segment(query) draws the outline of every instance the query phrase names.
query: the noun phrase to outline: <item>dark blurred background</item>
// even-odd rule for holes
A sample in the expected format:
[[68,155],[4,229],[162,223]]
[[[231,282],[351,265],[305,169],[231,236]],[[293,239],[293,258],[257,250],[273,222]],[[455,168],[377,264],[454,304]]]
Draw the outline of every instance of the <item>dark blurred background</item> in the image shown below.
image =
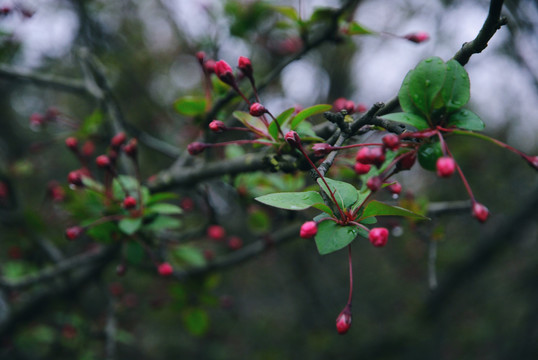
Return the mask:
[[[492,217],[483,225],[473,220],[468,209],[431,214],[432,222],[418,223],[389,219],[381,222],[392,230],[388,246],[378,250],[362,239],[352,244],[355,280],[352,329],[344,336],[337,335],[333,321],[346,303],[348,287],[347,253],[341,251],[321,257],[312,241],[296,238],[238,265],[176,282],[159,278],[141,262],[121,278],[116,277],[114,260],[94,279],[45,301],[0,338],[0,359],[104,359],[109,292],[116,293],[116,359],[296,359],[362,358],[377,359],[538,359],[538,183],[535,171],[513,153],[476,138],[454,137],[447,141],[479,200],[489,208]],[[66,186],[66,174],[77,166],[76,160],[65,148],[64,139],[75,133],[93,142],[100,154],[114,132],[99,102],[84,91],[65,90],[26,81],[20,72],[59,77],[83,84],[85,76],[81,52],[90,52],[97,60],[124,115],[130,136],[147,136],[171,145],[167,154],[141,140],[141,172],[145,179],[172,165],[177,155],[201,134],[199,119],[175,113],[174,100],[185,95],[203,95],[203,78],[194,53],[202,51],[215,60],[223,59],[235,66],[238,56],[249,56],[260,81],[280,63],[296,53],[300,35],[289,19],[274,10],[273,5],[294,6],[304,20],[318,7],[337,8],[342,4],[337,0],[269,1],[224,0],[20,1],[0,1],[12,13],[0,15],[0,180],[7,185],[9,195],[0,207],[0,274],[14,280],[48,265],[36,244],[36,237],[47,238],[68,256],[81,252],[80,245],[65,242],[62,231],[74,221],[68,210],[47,198],[47,185],[52,179],[62,184],[68,199],[74,196]],[[396,95],[404,75],[423,58],[436,55],[448,61],[463,43],[474,39],[487,14],[489,1],[369,1],[360,1],[352,18],[369,29],[400,35],[426,30],[432,39],[419,45],[388,35],[343,37],[336,42],[328,42],[288,65],[260,94],[264,105],[275,114],[295,105],[304,107],[345,97],[368,106]],[[483,53],[474,55],[466,66],[471,82],[470,108],[486,122],[486,133],[532,155],[538,153],[538,5],[532,0],[506,1],[503,10],[509,24],[499,30]],[[274,232],[288,222],[299,222],[316,213],[289,214],[260,206],[251,199],[264,186],[283,190],[310,184],[305,174],[286,175],[286,185],[278,185],[277,175],[227,179],[210,186],[215,194],[207,191],[207,183],[172,190],[193,201],[194,209],[183,216],[184,229],[195,247],[203,248],[207,242],[202,228],[212,213],[204,199],[227,202],[247,215],[249,236],[237,231],[236,216],[225,227],[249,245],[259,235]],[[460,179],[439,180],[434,173],[418,168],[397,177],[404,187],[401,199],[416,207],[468,199]],[[45,114],[54,106],[67,121],[43,126],[30,122],[33,113]],[[0,292],[0,315],[5,304],[17,304],[18,293]],[[223,109],[218,118],[227,119],[237,105]],[[348,177],[343,163],[330,171]],[[246,187],[247,193],[235,194],[234,185]],[[89,128],[80,133],[80,123]]]

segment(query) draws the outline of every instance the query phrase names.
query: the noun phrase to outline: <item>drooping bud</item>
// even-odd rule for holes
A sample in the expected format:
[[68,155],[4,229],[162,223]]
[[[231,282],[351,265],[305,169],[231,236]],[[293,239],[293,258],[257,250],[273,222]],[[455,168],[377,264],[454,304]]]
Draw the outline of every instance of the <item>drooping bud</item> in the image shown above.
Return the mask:
[[351,311],[349,303],[342,311],[338,316],[336,320],[336,326],[337,332],[341,335],[347,333],[351,326],[352,320],[352,316]]
[[246,57],[240,56],[238,62],[238,67],[239,69],[247,78],[252,79],[253,74],[253,70],[252,65],[250,59]]
[[253,103],[250,107],[249,111],[250,115],[258,117],[268,112],[267,110],[262,104],[258,103]]
[[302,147],[301,139],[300,138],[297,132],[293,131],[289,131],[285,136],[285,141],[293,148],[298,148]]
[[384,162],[386,158],[385,155],[384,149],[381,147],[375,147],[371,149],[370,154],[371,158],[370,159],[371,163],[378,167],[379,168]]
[[405,35],[404,38],[408,40],[409,41],[416,43],[421,43],[426,41],[430,38],[428,33],[424,32],[415,32],[417,33],[413,33]]
[[371,164],[371,158],[372,160],[371,152],[370,148],[366,147],[361,147],[357,152],[355,160],[360,163],[365,164]]
[[311,238],[317,234],[318,226],[317,228],[317,223],[314,221],[307,221],[301,226],[300,233],[300,237],[306,239]]
[[446,156],[442,157],[438,157],[436,164],[437,174],[439,177],[446,178],[450,177],[455,171],[456,169],[456,164],[453,158]]
[[216,133],[221,133],[227,129],[227,128],[223,122],[219,120],[213,120],[209,125],[209,129],[212,131]]
[[158,273],[162,276],[166,277],[172,275],[173,273],[173,268],[168,262],[164,262],[158,266]]
[[68,148],[75,153],[79,152],[78,151],[78,140],[75,138],[73,137],[69,137],[65,139],[65,143]]
[[402,189],[402,185],[398,182],[394,182],[394,183],[388,186],[388,190],[393,194],[399,195],[400,194]]
[[478,220],[479,222],[483,223],[486,221],[489,216],[489,210],[483,204],[476,202],[474,202],[472,206],[472,216]]
[[356,164],[355,162],[354,169],[355,173],[359,175],[367,174],[370,170],[371,169],[371,165],[367,164],[362,164],[364,163],[357,162]]
[[136,158],[138,149],[138,142],[136,138],[133,138],[129,140],[129,141],[123,148],[124,151],[126,155],[132,158]]
[[233,74],[233,71],[231,67],[223,60],[220,60],[215,63],[214,71],[218,78],[223,82],[233,87],[237,87],[235,77]]
[[209,59],[206,62],[205,60],[204,66],[205,70],[208,74],[215,73],[215,67],[216,63],[215,60]]
[[206,56],[205,52],[201,51],[200,51],[195,54],[195,55],[200,64],[202,65],[204,64],[204,60]]
[[193,142],[187,146],[187,149],[190,155],[195,155],[199,154],[205,150],[208,146],[207,144],[199,142]]
[[332,152],[333,147],[330,145],[326,143],[317,143],[312,146],[312,150],[313,150],[315,155],[319,157],[325,156]]
[[369,235],[369,240],[374,246],[378,247],[382,247],[386,245],[388,238],[389,233],[388,229],[383,227],[378,227],[380,228],[374,228],[370,230]]

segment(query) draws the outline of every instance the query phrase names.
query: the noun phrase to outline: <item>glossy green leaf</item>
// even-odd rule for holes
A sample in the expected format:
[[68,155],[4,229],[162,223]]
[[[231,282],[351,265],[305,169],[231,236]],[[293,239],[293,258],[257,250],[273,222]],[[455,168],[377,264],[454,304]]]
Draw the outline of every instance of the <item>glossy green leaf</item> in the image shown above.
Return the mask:
[[285,122],[291,118],[291,116],[295,110],[294,108],[291,108],[286,110],[280,114],[276,117],[276,121],[273,120],[270,124],[268,130],[271,136],[276,140],[277,140],[279,136],[277,123],[282,127]]
[[142,223],[142,219],[143,218],[140,217],[136,218],[125,218],[119,221],[118,226],[119,229],[124,233],[128,235],[132,235],[133,234],[141,227]]
[[349,35],[362,35],[375,34],[375,32],[354,21],[348,24],[347,31],[346,33]]
[[177,199],[179,197],[177,194],[168,192],[159,192],[161,193],[156,193],[151,195],[148,200],[148,205],[159,202],[167,200]]
[[193,116],[200,115],[204,113],[206,108],[206,100],[204,97],[194,96],[185,96],[175,101],[174,106],[175,110],[179,113],[183,115],[189,116]]
[[318,231],[315,237],[315,240],[318,251],[322,256],[344,248],[354,240],[358,234],[358,230],[356,226],[341,226],[330,220],[322,221],[318,226]]
[[181,214],[183,211],[179,206],[171,204],[165,203],[155,203],[157,204],[153,204],[147,208],[148,212],[155,213],[170,215]]
[[100,109],[96,109],[92,114],[85,118],[80,127],[78,131],[78,135],[82,137],[87,137],[96,134],[99,130],[102,123],[104,119],[102,111]]
[[419,108],[415,106],[411,99],[409,88],[410,80],[413,76],[413,69],[407,73],[402,84],[398,94],[398,98],[400,106],[405,113],[412,113],[422,117],[423,115],[419,109]]
[[307,118],[330,110],[331,108],[332,110],[332,105],[326,104],[318,104],[320,105],[315,105],[302,110],[292,119],[291,124],[291,129],[293,130],[303,121]]
[[317,180],[318,184],[329,197],[332,201],[331,192],[332,192],[339,206],[343,209],[350,207],[357,202],[358,198],[358,193],[356,188],[352,185],[348,183],[340,181],[335,180],[325,177],[325,179],[330,189],[330,191],[320,177]]
[[396,206],[389,205],[375,200],[371,200],[365,208],[361,216],[361,223],[364,219],[376,216],[402,216],[416,219],[420,219],[424,220],[429,218],[404,208]]
[[447,122],[448,126],[454,126],[463,129],[476,131],[480,131],[484,129],[485,125],[483,121],[476,114],[471,111],[465,109],[461,109],[452,114],[449,118]]
[[372,217],[368,217],[361,220],[360,223],[365,225],[369,225],[377,223],[377,220],[375,216],[370,216]]
[[160,232],[158,231],[175,230],[180,229],[182,224],[181,220],[170,216],[162,215],[158,215],[148,224],[143,226],[145,230]]
[[464,106],[470,100],[470,81],[467,72],[460,63],[453,59],[446,63],[446,78],[441,93],[442,98],[447,112],[450,113]]
[[241,111],[234,111],[233,116],[240,121],[244,125],[252,131],[263,137],[268,138],[270,136],[265,125],[262,120],[258,117],[253,116],[248,113]]
[[436,165],[437,159],[443,155],[440,143],[437,141],[432,143],[427,143],[423,145],[419,148],[417,157],[420,164],[424,169],[432,171],[436,171]]
[[381,116],[382,118],[388,120],[406,124],[414,127],[418,130],[422,130],[426,129],[430,127],[428,124],[427,120],[422,117],[422,116],[411,113],[403,112],[393,113]]
[[182,320],[185,327],[192,335],[200,336],[206,333],[209,329],[209,317],[206,311],[199,309],[195,308],[193,309],[189,309],[183,312]]
[[267,205],[283,209],[292,210],[304,210],[316,204],[323,204],[323,200],[320,194],[314,191],[308,191],[304,192],[295,192],[273,193],[257,197],[256,200]]
[[174,257],[183,262],[187,264],[192,266],[196,266],[200,267],[205,265],[206,261],[204,256],[201,250],[193,246],[187,245],[183,245],[175,248],[172,253]]
[[335,8],[321,7],[320,8],[316,8],[312,14],[309,20],[311,23],[323,21],[327,20],[331,20],[334,18],[335,14]]

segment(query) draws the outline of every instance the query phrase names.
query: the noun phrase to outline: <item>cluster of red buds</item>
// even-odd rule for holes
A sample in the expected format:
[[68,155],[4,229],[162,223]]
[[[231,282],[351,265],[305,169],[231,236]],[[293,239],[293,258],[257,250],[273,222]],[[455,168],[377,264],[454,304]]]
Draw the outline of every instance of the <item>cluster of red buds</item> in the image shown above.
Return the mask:
[[[217,225],[210,225],[207,229],[207,235],[209,239],[216,243],[225,243],[229,250],[237,250],[243,247],[243,240],[238,236],[232,235],[227,237],[226,231],[223,226]],[[207,260],[213,259],[214,255],[212,251],[208,249],[204,254]]]
[[333,111],[336,112],[340,112],[344,110],[350,115],[354,113],[362,113],[366,111],[367,109],[366,105],[362,103],[357,104],[357,105],[351,100],[349,100],[343,97],[341,97],[336,99],[333,103]]

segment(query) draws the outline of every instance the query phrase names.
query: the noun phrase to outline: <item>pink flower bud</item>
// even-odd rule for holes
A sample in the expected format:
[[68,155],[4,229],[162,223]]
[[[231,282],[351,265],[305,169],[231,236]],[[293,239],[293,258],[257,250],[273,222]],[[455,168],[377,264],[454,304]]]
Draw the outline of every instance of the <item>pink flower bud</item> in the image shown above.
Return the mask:
[[222,226],[218,225],[212,225],[207,228],[207,236],[211,239],[215,241],[222,241],[226,235],[226,231],[225,230]]
[[402,187],[402,185],[398,182],[396,182],[388,186],[389,191],[392,193],[397,195],[401,193]]
[[74,170],[76,171],[71,171],[68,175],[67,179],[69,184],[76,186],[83,186],[82,177],[80,170]]
[[438,158],[438,159],[436,163],[437,174],[439,177],[446,178],[450,177],[455,171],[456,169],[456,164],[453,158],[446,156]]
[[361,113],[366,112],[367,110],[367,108],[365,104],[361,103],[360,103],[357,105],[356,112]]
[[124,132],[120,132],[114,136],[111,140],[110,144],[113,148],[117,149],[126,142],[126,135]]
[[65,235],[68,240],[74,240],[78,238],[83,232],[84,231],[82,227],[78,226],[74,226],[74,227],[67,228],[65,232]]
[[204,60],[206,56],[205,52],[201,51],[200,51],[195,54],[195,55],[200,64],[203,65],[204,61]]
[[286,133],[285,138],[286,142],[292,147],[295,148],[299,148],[302,146],[300,137],[299,136],[297,132],[293,131],[288,131],[290,132]]
[[394,151],[397,150],[400,144],[400,141],[398,136],[394,134],[386,134],[382,139],[382,141],[385,147],[389,149]]
[[228,239],[227,244],[228,248],[231,250],[236,250],[240,249],[243,245],[243,243],[242,239],[236,236],[232,236]]
[[98,167],[102,168],[106,168],[110,166],[111,162],[109,157],[105,155],[101,155],[96,158],[96,163]]
[[314,221],[309,221],[304,223],[301,227],[300,232],[300,237],[306,239],[311,238],[317,234],[317,223]]
[[341,97],[342,98],[337,98],[333,103],[333,109],[335,112],[339,112],[345,109],[348,114],[352,114],[355,110],[355,106],[354,102],[345,98]]
[[371,164],[371,160],[372,156],[371,157],[371,152],[370,148],[366,147],[361,147],[357,152],[355,160],[360,163],[365,164]]
[[167,262],[164,262],[158,266],[158,272],[160,275],[165,277],[173,274],[173,269],[171,265]]
[[333,147],[330,145],[326,143],[317,143],[312,146],[312,150],[313,150],[316,156],[320,157],[328,155],[331,151],[332,152]]
[[406,154],[398,161],[397,165],[397,169],[400,170],[410,170],[416,161],[416,151],[411,151]]
[[352,320],[352,316],[351,311],[349,305],[347,305],[338,316],[336,320],[336,326],[338,333],[342,335],[346,333],[347,333],[351,326]]
[[259,103],[253,103],[250,107],[250,115],[258,117],[263,115],[263,114],[267,113],[267,111],[265,107]]
[[378,247],[382,247],[386,245],[388,238],[389,233],[388,229],[383,227],[378,227],[380,228],[374,228],[370,230],[369,235],[369,240],[374,246]]
[[362,164],[364,163],[357,162],[354,166],[354,170],[356,174],[361,175],[366,174],[370,171],[371,167],[371,165],[367,164]]
[[236,82],[235,77],[233,74],[232,68],[223,60],[222,60],[215,62],[215,73],[220,80],[225,83],[233,87],[237,86],[236,85]]
[[220,133],[226,130],[227,128],[223,122],[219,120],[213,120],[209,125],[209,129],[214,132],[216,133]]
[[428,33],[424,32],[415,32],[417,33],[413,33],[405,35],[404,38],[412,42],[417,43],[421,43],[426,41],[430,38]]
[[474,202],[472,206],[472,216],[476,218],[479,222],[484,223],[487,219],[489,215],[489,212],[487,208],[483,205],[477,202]]
[[246,57],[240,56],[238,62],[238,67],[241,72],[247,77],[250,79],[251,77],[252,79],[253,71],[252,65],[250,59]]
[[206,60],[208,61],[205,61],[204,65],[203,65],[205,69],[208,74],[215,73],[215,67],[216,63],[214,60],[210,59]]
[[375,176],[368,179],[367,183],[367,187],[373,192],[374,192],[378,191],[381,187],[383,183],[382,179],[378,176]]
[[127,155],[132,158],[135,158],[137,154],[138,146],[138,144],[137,139],[133,138],[129,140],[129,141],[124,147],[123,149],[126,154]]
[[384,148],[380,147],[375,147],[371,149],[370,154],[370,159],[371,163],[375,165],[379,168],[384,162],[385,161],[385,157]]
[[68,137],[65,141],[66,146],[72,151],[76,153],[77,151],[78,153],[78,141],[76,138],[72,137]]
[[137,200],[134,197],[130,196],[126,196],[123,201],[123,207],[126,209],[131,209],[135,208],[137,204]]
[[209,145],[199,142],[193,142],[187,146],[187,149],[190,155],[195,155],[199,154],[205,150],[208,146]]

